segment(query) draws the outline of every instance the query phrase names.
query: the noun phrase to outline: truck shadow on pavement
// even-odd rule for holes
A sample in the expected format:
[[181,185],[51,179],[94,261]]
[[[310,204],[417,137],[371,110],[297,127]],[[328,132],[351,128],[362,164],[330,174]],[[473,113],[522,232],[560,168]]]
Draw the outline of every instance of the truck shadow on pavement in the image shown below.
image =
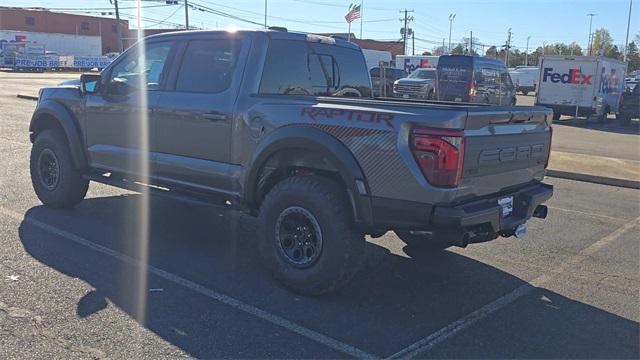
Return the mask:
[[[408,257],[392,254],[388,248],[368,242],[365,266],[346,289],[314,299],[293,294],[274,283],[259,264],[253,222],[231,211],[173,202],[167,199],[151,197],[149,263],[158,268],[378,356],[389,356],[524,284],[523,280],[484,263],[447,251],[437,255],[428,255],[405,247]],[[635,322],[563,296],[543,288],[537,288],[512,304],[439,345],[423,356],[463,358],[479,357],[592,358],[637,358],[640,353],[638,342],[639,324]],[[136,268],[113,257],[46,231],[30,223],[30,219],[58,228],[123,254],[132,255],[132,227],[140,222],[134,208],[138,194],[87,199],[72,211],[59,211],[40,206],[29,209],[20,228],[20,238],[26,251],[37,260],[68,276],[79,278],[95,289],[78,295],[76,314],[66,314],[91,321],[93,315],[114,305],[129,316],[135,312],[136,302],[130,280]],[[148,287],[157,291],[146,292],[145,320],[140,324],[189,355],[199,358],[241,357],[274,357],[337,358],[345,355],[160,277],[149,274]],[[138,356],[154,356],[154,349],[144,348]],[[389,234],[383,241],[399,242]]]

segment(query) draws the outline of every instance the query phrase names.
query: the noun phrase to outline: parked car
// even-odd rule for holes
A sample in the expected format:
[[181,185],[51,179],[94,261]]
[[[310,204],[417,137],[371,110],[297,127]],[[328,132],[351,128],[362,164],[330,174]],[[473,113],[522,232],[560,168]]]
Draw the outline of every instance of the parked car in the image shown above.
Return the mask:
[[418,68],[406,77],[395,81],[393,85],[393,92],[395,97],[422,99],[431,99],[434,97],[436,72],[435,68]]
[[630,124],[631,119],[640,119],[640,84],[636,83],[633,89],[624,92],[621,98],[621,101],[618,113],[616,114],[616,118],[620,124],[625,126]]
[[626,78],[625,81],[625,91],[629,91],[633,90],[633,89],[639,81],[635,78]]
[[255,243],[246,248],[258,250],[269,272],[290,289],[305,294],[320,294],[336,290],[352,278],[365,257],[365,233],[378,238],[393,229],[404,242],[433,250],[524,234],[530,217],[546,218],[547,208],[542,204],[553,195],[553,186],[543,183],[551,147],[551,111],[542,107],[483,106],[475,104],[451,104],[372,98],[369,74],[360,47],[347,41],[317,35],[265,30],[249,31],[185,31],[153,35],[132,46],[98,74],[82,74],[80,88],[69,86],[42,89],[29,128],[32,145],[30,168],[34,192],[46,206],[69,209],[84,199],[90,180],[133,190],[144,190],[170,197],[226,206],[258,218]]
[[380,76],[381,68],[379,67],[375,67],[370,70],[370,74],[372,83],[372,87],[374,97],[389,97],[393,96],[393,85],[396,80],[406,77],[407,73],[403,70],[389,67],[384,68],[385,75],[385,79],[381,80],[381,74]]
[[521,92],[525,97],[530,92],[535,92],[537,87],[537,83],[539,78],[539,68],[535,66],[520,66],[508,72],[514,85],[517,91]]
[[461,55],[448,55],[440,57],[437,68],[436,94],[438,100],[461,102],[480,103],[504,105],[516,105],[516,100],[515,88],[512,82],[507,69],[503,62],[493,58]]

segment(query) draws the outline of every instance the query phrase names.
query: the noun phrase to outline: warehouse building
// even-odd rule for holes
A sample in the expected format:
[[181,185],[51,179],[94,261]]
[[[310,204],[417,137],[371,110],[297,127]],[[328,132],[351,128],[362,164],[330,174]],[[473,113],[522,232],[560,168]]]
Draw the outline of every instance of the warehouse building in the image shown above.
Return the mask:
[[[90,56],[96,56],[112,52],[117,52],[119,48],[118,43],[117,23],[115,19],[109,18],[53,12],[43,8],[26,8],[0,7],[0,51],[4,44],[25,42],[44,44],[47,51],[65,55]],[[124,38],[128,33],[128,21],[120,20],[121,29]]]

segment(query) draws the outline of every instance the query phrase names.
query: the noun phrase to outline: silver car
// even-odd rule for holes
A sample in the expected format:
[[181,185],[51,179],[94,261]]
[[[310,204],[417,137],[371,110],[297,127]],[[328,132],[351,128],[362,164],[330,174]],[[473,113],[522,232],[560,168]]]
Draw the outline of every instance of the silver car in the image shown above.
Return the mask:
[[418,68],[411,73],[408,77],[400,79],[394,82],[393,88],[394,96],[404,98],[432,99],[434,96],[436,73],[436,68]]

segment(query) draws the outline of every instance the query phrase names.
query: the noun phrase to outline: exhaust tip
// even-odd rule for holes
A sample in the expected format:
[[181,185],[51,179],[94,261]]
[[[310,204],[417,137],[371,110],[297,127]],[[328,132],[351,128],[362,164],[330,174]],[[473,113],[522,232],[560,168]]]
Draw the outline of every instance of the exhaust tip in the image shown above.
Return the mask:
[[545,205],[538,205],[534,210],[533,215],[531,216],[538,218],[544,219],[547,217],[548,211],[548,207]]

